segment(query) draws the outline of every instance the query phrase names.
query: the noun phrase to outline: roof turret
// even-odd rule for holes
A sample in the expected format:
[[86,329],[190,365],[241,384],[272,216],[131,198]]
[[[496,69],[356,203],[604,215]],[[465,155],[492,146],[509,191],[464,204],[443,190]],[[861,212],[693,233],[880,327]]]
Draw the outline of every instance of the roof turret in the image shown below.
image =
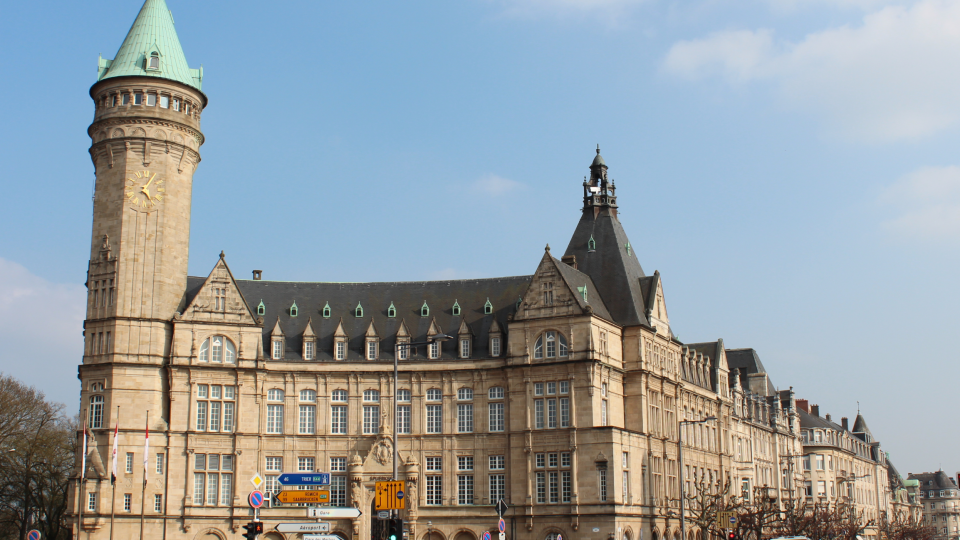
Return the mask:
[[114,59],[110,60],[101,57],[99,61],[98,81],[109,78],[127,76],[142,76],[162,78],[182,83],[200,90],[202,79],[202,69],[189,69],[175,29],[173,17],[164,0],[146,0]]

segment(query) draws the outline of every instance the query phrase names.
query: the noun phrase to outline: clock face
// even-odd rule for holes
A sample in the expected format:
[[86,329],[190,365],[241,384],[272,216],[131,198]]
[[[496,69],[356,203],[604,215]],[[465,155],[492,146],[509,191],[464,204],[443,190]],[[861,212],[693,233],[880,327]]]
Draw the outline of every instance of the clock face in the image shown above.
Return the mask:
[[159,207],[163,201],[166,195],[166,189],[163,178],[158,177],[158,173],[145,170],[136,171],[125,180],[125,197],[128,203],[133,207],[139,210],[148,212]]

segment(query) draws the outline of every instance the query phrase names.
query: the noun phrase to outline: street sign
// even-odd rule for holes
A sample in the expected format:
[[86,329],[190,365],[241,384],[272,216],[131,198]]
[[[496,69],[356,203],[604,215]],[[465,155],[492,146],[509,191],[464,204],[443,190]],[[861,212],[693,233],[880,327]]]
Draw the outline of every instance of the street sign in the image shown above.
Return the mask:
[[379,510],[405,509],[405,502],[403,498],[403,493],[404,481],[378,481],[375,485],[375,509]]
[[496,504],[496,509],[498,513],[499,517],[501,517],[501,518],[508,508],[508,506],[502,498],[501,497]]
[[264,497],[263,493],[258,490],[254,490],[254,491],[250,493],[248,500],[251,507],[255,508],[259,508],[263,505],[264,501]]
[[339,536],[335,535],[325,534],[306,534],[302,536],[302,540],[343,540]]
[[315,504],[324,503],[329,503],[329,491],[313,490],[295,490],[291,491],[280,491],[274,495],[275,501],[283,504],[304,503],[311,503]]
[[330,485],[330,473],[282,473],[278,478],[278,483],[282,485]]
[[506,536],[504,532],[500,532],[498,536],[498,539],[501,540],[505,540]]
[[482,536],[482,540],[491,540],[491,535],[489,531],[484,531],[483,535]]
[[330,523],[311,523],[281,523],[277,525],[276,530],[280,532],[329,532],[330,527]]
[[28,540],[40,540],[41,536],[41,535],[40,531],[36,530],[30,530],[27,536]]
[[501,534],[505,533],[505,522],[503,518],[501,516],[498,521],[498,530]]
[[737,522],[737,513],[734,511],[722,511],[717,513],[717,521],[721,526],[725,526],[728,523],[734,526]]
[[349,519],[358,518],[362,513],[358,508],[350,507],[325,507],[321,508],[309,508],[309,517],[314,518],[322,518]]
[[390,515],[390,511],[388,510],[381,510],[379,511],[378,512],[378,519],[389,519]]
[[250,480],[253,485],[257,490],[264,482],[264,480],[257,472]]

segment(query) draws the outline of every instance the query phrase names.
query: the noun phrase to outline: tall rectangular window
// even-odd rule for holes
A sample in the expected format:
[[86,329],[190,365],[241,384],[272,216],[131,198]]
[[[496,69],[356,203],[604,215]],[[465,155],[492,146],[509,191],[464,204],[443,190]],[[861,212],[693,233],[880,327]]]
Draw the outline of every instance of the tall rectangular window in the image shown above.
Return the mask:
[[442,405],[426,405],[427,413],[427,433],[442,433]]
[[163,453],[156,453],[156,474],[163,474],[164,470],[165,454]]
[[561,500],[563,503],[567,503],[571,502],[572,492],[572,478],[571,471],[561,471]]
[[473,475],[458,475],[458,504],[465,505],[473,504],[474,492],[474,479]]
[[339,507],[345,507],[347,503],[346,493],[347,477],[342,475],[331,475],[330,496],[330,501],[332,506]]
[[426,505],[442,505],[442,476],[436,475],[426,475]]
[[347,406],[343,405],[333,405],[331,408],[331,434],[347,434]]
[[607,471],[605,467],[598,468],[599,488],[599,497],[601,502],[607,502]]
[[505,498],[505,474],[489,474],[489,501],[494,504],[501,499]]
[[203,505],[204,503],[205,486],[206,474],[201,472],[196,472],[194,475],[194,505]]
[[550,503],[559,503],[559,473],[556,471],[552,471],[548,473],[549,485],[549,499]]
[[299,434],[316,434],[316,405],[299,405]]
[[380,413],[380,409],[379,405],[365,405],[363,408],[363,434],[377,434],[379,431]]
[[408,405],[399,405],[397,408],[397,434],[410,434],[411,432],[410,421],[411,407]]
[[605,399],[601,401],[601,418],[600,425],[605,426],[608,424],[607,419],[608,421],[607,414],[607,400]]
[[308,341],[304,343],[304,360],[313,360],[315,357],[315,343],[312,341]]
[[123,512],[132,512],[132,494],[126,493],[123,497]]
[[93,395],[90,399],[90,429],[98,429],[102,428],[103,417],[104,397],[103,395]]
[[500,432],[504,431],[505,425],[504,406],[503,402],[488,403],[489,411],[489,430],[492,432]]
[[540,399],[534,401],[535,409],[535,429],[543,429],[545,424],[544,419],[544,400]]
[[154,510],[157,514],[162,512],[162,494],[155,494],[154,499]]
[[210,407],[209,430],[212,431],[220,431],[221,409],[221,402],[210,402]]
[[547,428],[557,428],[557,399],[547,399]]
[[501,352],[501,337],[492,337],[490,341],[491,343],[490,350],[491,348],[491,356],[496,357],[500,356]]
[[231,432],[234,430],[235,406],[234,402],[223,402],[223,430],[227,432]]
[[134,453],[128,452],[125,459],[125,473],[133,473],[133,467]]
[[367,360],[375,360],[377,357],[377,343],[374,341],[367,341]]
[[536,472],[536,495],[537,503],[546,503],[546,472]]
[[473,432],[473,404],[458,404],[458,432],[463,433],[468,433]]
[[341,360],[345,359],[346,353],[346,343],[343,341],[337,341],[335,348],[335,357],[337,360]]
[[460,339],[460,354],[461,358],[470,358],[470,339]]
[[566,428],[570,427],[570,413],[569,398],[559,398],[560,416],[560,428]]
[[280,404],[269,404],[267,407],[267,433],[272,434],[283,434],[283,410],[284,406]]

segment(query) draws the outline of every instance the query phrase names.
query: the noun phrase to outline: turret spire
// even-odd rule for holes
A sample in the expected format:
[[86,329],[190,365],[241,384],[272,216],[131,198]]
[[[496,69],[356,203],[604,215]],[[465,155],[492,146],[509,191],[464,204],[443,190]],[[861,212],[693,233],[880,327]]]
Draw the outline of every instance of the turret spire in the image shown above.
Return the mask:
[[99,64],[98,80],[115,77],[128,76],[140,76],[155,77],[172,80],[201,90],[202,69],[189,69],[174,26],[173,17],[164,0],[146,0],[113,61],[100,57]]

